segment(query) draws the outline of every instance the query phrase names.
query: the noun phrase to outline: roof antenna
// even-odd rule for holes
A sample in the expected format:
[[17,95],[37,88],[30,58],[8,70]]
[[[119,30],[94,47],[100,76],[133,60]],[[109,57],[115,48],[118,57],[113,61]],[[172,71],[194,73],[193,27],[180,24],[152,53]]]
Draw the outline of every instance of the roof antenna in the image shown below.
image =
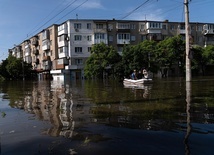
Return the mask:
[[78,14],[76,14],[76,20],[78,20]]

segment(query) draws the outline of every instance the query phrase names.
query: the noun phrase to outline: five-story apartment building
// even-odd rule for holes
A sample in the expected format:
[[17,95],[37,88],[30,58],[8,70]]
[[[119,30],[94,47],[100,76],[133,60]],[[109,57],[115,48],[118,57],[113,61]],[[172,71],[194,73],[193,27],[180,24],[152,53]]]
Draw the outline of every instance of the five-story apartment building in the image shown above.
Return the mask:
[[[55,24],[43,30],[34,36],[28,39],[23,41],[20,45],[16,45],[13,49],[9,50],[10,53],[18,58],[22,58],[26,62],[32,64],[34,70],[37,71],[39,78],[48,78],[51,76],[55,80],[64,80],[65,78],[74,79],[79,79],[84,78],[84,66],[87,59],[90,55],[91,48],[94,44],[98,44],[102,42],[107,45],[112,46],[121,54],[123,50],[124,45],[130,44],[131,45],[135,45],[145,40],[150,40],[159,41],[163,40],[167,37],[181,35],[185,41],[185,23],[180,22],[158,21],[150,21],[120,20],[100,20],[78,19],[70,19],[58,25]],[[190,23],[190,43],[204,46],[211,44],[214,44],[214,24],[208,23]]]

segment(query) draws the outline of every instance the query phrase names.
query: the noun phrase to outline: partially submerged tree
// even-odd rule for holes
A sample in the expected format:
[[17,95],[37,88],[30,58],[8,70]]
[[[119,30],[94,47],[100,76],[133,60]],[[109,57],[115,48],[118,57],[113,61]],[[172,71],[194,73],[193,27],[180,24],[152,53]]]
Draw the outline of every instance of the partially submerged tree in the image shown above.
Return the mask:
[[114,74],[115,69],[114,68],[119,61],[120,61],[121,57],[118,53],[114,48],[103,43],[101,43],[93,46],[91,52],[91,56],[87,59],[84,71],[86,78],[90,78],[94,77],[99,78],[103,78],[103,74],[107,72],[110,74]]
[[159,69],[162,73],[162,69],[170,69],[174,66],[180,68],[181,70],[184,68],[185,60],[185,43],[180,36],[176,36],[174,37],[166,38],[166,39],[158,43],[157,48],[157,50],[155,54],[155,58],[156,62],[159,66]]
[[21,59],[19,59],[11,55],[9,55],[7,59],[3,61],[1,65],[0,66],[0,71],[1,71],[0,73],[4,78],[9,79],[20,79],[24,77],[29,77],[31,76],[32,66],[29,64],[25,62]]

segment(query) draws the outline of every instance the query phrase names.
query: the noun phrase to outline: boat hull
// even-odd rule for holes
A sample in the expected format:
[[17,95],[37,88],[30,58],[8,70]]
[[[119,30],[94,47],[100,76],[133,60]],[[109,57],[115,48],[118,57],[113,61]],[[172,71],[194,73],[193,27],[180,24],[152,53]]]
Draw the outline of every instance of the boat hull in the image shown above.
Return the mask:
[[144,78],[146,79],[139,79],[135,80],[129,79],[124,79],[123,82],[124,85],[135,85],[138,86],[136,85],[147,84],[152,83],[152,79],[148,78],[149,79]]

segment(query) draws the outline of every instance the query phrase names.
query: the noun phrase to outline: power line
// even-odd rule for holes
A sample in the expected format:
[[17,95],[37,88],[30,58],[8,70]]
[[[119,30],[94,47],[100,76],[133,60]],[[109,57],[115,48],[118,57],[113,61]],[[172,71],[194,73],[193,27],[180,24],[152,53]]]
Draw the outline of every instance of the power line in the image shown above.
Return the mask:
[[78,0],[74,0],[74,1],[70,3],[63,9],[58,13],[51,18],[38,28],[36,30],[29,34],[30,35],[34,33],[40,29],[49,22],[53,19],[55,18],[69,7],[77,1]]
[[133,10],[127,14],[127,15],[122,18],[122,20],[126,18],[131,15],[131,14],[137,10],[150,1],[151,0],[146,0],[146,1]]
[[54,22],[57,22],[66,16],[80,7],[85,4],[88,0],[85,1],[73,9],[62,17],[56,21]]
[[[31,34],[31,32],[33,33],[34,31],[33,30],[36,29],[40,24],[41,23],[44,22],[51,14],[54,13],[54,11],[56,11],[56,9],[59,7],[58,5],[47,16],[41,20],[41,22],[39,23],[34,28],[32,28],[32,30],[28,33],[29,36]],[[62,5],[65,1],[67,1],[67,0],[65,0],[62,2],[60,3]],[[35,30],[36,31],[36,30]],[[33,32],[32,31],[33,31]]]

